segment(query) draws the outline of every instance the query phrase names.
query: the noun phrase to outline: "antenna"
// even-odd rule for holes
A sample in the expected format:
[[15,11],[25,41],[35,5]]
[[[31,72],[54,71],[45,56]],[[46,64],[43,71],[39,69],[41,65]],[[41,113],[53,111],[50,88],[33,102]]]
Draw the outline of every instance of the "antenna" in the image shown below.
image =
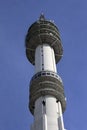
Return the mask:
[[42,12],[39,18],[40,21],[44,21],[45,19],[45,17],[43,13]]

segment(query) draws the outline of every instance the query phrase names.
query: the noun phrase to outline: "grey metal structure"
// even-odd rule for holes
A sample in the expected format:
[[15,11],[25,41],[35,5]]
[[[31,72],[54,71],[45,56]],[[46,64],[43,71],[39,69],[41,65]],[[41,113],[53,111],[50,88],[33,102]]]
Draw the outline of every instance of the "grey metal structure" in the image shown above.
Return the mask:
[[[41,51],[40,53],[42,56],[46,54],[44,52],[43,54],[43,50],[44,46],[50,48],[50,50],[53,49],[54,53],[54,55],[56,63],[58,63],[62,56],[63,52],[62,44],[61,41],[59,31],[55,24],[52,22],[45,19],[44,15],[41,15],[38,21],[37,21],[30,26],[27,33],[25,41],[26,49],[26,55],[29,61],[34,65],[36,64],[35,62],[36,50],[40,45],[39,50],[42,49],[42,53]],[[37,71],[30,81],[30,85],[29,89],[30,93],[29,100],[29,108],[31,113],[35,116],[39,115],[37,114],[35,115],[36,112],[35,108],[37,105],[35,107],[35,103],[39,101],[39,105],[41,101],[43,102],[41,103],[45,105],[46,101],[48,97],[49,96],[55,98],[56,102],[56,103],[60,102],[62,111],[64,112],[66,107],[66,102],[65,98],[64,91],[63,83],[60,77],[57,73],[55,70],[55,72],[50,70],[49,67],[51,65],[49,65],[47,70],[45,67],[43,69],[43,62],[42,64],[42,68],[39,72]],[[32,130],[38,130],[42,129],[45,130],[49,130],[50,126],[49,126],[49,122],[48,124],[46,123],[46,119],[44,118],[43,120],[41,117],[42,122],[44,122],[45,120],[45,125],[47,125],[48,126],[46,128],[41,125],[40,129],[39,127],[37,128],[34,126],[38,126],[34,124],[32,128]],[[56,126],[52,128],[54,128],[57,130],[64,130],[63,126],[61,124],[61,128],[59,125],[58,128]],[[38,122],[40,123],[39,119],[36,119],[35,117],[36,122]],[[51,122],[48,115],[48,117],[47,118],[50,123]],[[45,111],[45,115],[47,116],[47,113]],[[42,111],[42,117],[43,115],[44,111],[43,113]],[[40,102],[40,98],[42,98]],[[46,100],[42,100],[43,98]],[[43,111],[43,110],[44,109],[40,110]],[[59,116],[58,117],[59,119]]]
[[26,55],[29,61],[34,65],[35,63],[35,50],[38,45],[41,45],[45,43],[49,44],[54,50],[55,54],[56,63],[59,63],[57,62],[61,59],[63,52],[63,50],[60,37],[59,31],[55,24],[49,21],[47,21],[44,17],[43,20],[41,15],[40,19],[31,25],[26,36],[26,41],[25,39],[26,45]]

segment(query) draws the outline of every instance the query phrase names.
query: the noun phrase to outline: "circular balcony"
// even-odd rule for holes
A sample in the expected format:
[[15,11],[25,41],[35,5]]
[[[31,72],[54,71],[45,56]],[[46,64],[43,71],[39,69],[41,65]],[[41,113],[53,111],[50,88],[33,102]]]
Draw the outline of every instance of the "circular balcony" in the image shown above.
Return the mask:
[[45,20],[39,20],[37,21],[31,25],[27,33],[25,41],[26,51],[26,55],[29,61],[34,65],[35,63],[35,50],[38,45],[41,45],[45,43],[46,44],[50,45],[54,50],[55,55],[56,63],[61,59],[63,52],[63,50],[60,37],[59,31],[55,24],[49,21]]
[[34,113],[34,106],[35,102],[38,98],[42,96],[49,95],[53,96],[58,100],[56,101],[60,101],[61,103],[63,112],[64,112],[66,105],[65,97],[64,92],[63,84],[61,79],[56,73],[48,71],[42,71],[38,73],[33,76],[30,83],[30,99],[29,97],[30,101],[29,104],[29,108],[32,114]]

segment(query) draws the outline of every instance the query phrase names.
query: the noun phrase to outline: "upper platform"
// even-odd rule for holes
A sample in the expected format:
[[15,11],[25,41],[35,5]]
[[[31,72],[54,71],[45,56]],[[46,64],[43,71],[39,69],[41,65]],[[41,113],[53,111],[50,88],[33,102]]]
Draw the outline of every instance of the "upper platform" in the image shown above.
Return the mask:
[[55,24],[52,22],[45,19],[44,15],[41,15],[39,19],[39,20],[32,24],[28,30],[25,41],[26,51],[26,55],[29,61],[34,65],[35,63],[35,50],[37,46],[45,43],[46,44],[50,45],[54,50],[55,55],[56,63],[61,59],[63,52],[63,50],[60,37],[59,31]]

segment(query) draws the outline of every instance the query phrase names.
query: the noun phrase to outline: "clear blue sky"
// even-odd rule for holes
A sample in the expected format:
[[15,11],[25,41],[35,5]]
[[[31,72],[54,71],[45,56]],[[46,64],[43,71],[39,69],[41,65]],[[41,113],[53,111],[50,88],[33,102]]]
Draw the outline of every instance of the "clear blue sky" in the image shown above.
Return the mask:
[[33,22],[37,20],[41,13],[44,12],[46,18],[50,20],[54,20],[60,31],[62,41],[64,50],[64,55],[62,59],[57,66],[58,71],[64,83],[65,92],[67,99],[67,107],[64,116],[65,128],[68,130],[87,130],[87,0],[1,0],[0,3],[0,130],[30,130],[30,125],[34,119],[31,114],[28,110],[29,82],[34,73],[34,68],[28,61],[25,55],[25,48],[24,44],[25,36],[27,32],[28,28]]

